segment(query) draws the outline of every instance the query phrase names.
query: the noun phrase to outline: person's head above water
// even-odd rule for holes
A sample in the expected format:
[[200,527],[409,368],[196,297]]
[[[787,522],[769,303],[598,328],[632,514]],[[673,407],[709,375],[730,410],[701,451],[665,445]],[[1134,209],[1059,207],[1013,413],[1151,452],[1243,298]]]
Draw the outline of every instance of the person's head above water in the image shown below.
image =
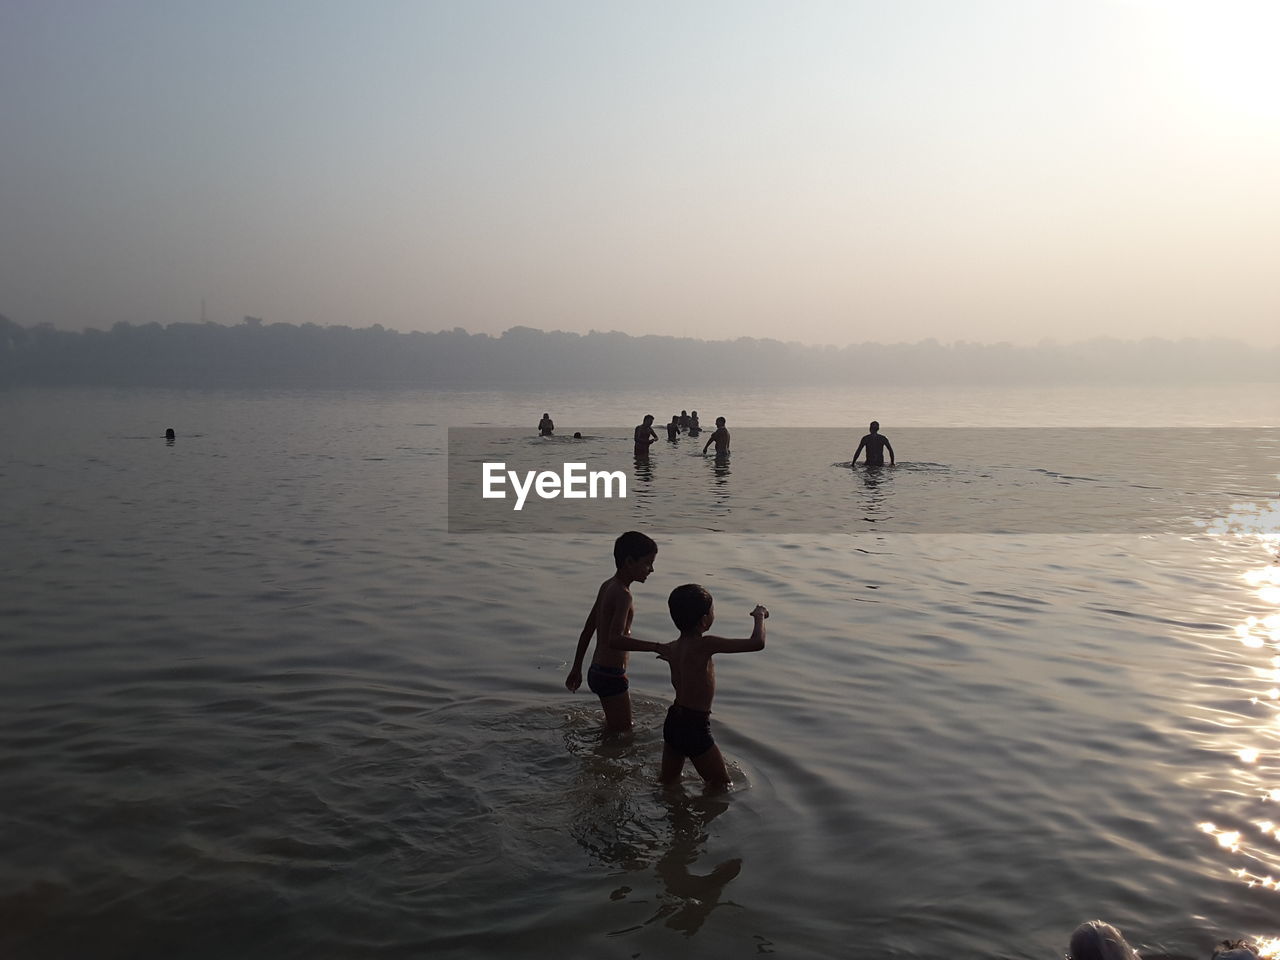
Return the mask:
[[646,414],[643,419],[645,424],[650,424],[655,420],[654,415]]
[[576,432],[572,435],[574,439],[582,439],[582,435],[580,432]]
[[713,611],[713,599],[705,588],[698,584],[689,583],[679,586],[672,591],[668,599],[668,608],[674,624],[683,633],[699,633],[710,628],[711,622],[703,620]]
[[616,568],[621,572],[628,566],[648,566],[656,555],[657,545],[649,536],[636,531],[629,531],[616,538],[613,551]]
[[717,426],[724,426],[726,422],[724,416],[719,416],[721,417],[717,417],[715,422]]
[[880,425],[878,421],[873,421],[869,424],[869,428],[872,433],[878,432]]
[[175,439],[176,436],[174,428],[167,428],[165,432],[165,437],[170,440]]

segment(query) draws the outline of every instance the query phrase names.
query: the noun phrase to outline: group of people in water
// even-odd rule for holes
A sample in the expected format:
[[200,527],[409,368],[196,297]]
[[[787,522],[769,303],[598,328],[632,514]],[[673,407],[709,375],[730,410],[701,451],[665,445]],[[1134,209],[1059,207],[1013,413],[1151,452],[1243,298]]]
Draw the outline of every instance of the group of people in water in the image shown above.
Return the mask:
[[[668,440],[675,442],[683,431],[691,437],[699,437],[701,430],[696,409],[691,414],[683,410],[679,415],[673,414],[672,419],[666,426]],[[654,415],[645,415],[643,422],[634,429],[634,453],[637,458],[647,458],[650,446],[659,439],[653,428]],[[705,455],[710,446],[715,445],[717,457],[727,457],[729,453],[730,434],[726,426],[726,419],[722,416],[716,418],[716,428],[705,443],[702,452]]]
[[[672,415],[672,419],[666,426],[668,440],[676,441],[682,432],[691,437],[698,437],[702,431],[696,410]],[[637,458],[647,458],[650,446],[660,438],[653,428],[655,420],[654,415],[645,415],[642,423],[634,428],[634,453]],[[717,457],[726,457],[729,453],[730,434],[724,417],[717,417],[715,430],[705,443],[702,451],[704,455],[711,446],[715,445]],[[555,425],[549,413],[545,411],[538,425],[538,434],[543,437],[554,436]],[[575,431],[573,438],[581,440],[581,434]]]
[[[865,466],[885,466],[884,454],[888,453],[890,466],[896,465],[895,453],[887,437],[880,433],[880,423],[874,420],[869,423],[869,432],[862,437],[849,465],[856,466],[859,457],[865,449]],[[670,422],[665,425],[668,441],[677,441],[682,433],[696,439],[702,431],[697,410],[690,412],[682,410],[679,414],[673,414]],[[654,428],[655,417],[648,413],[634,429],[634,453],[637,458],[647,459],[651,445],[660,439]],[[703,455],[714,445],[716,458],[729,456],[730,433],[726,425],[726,419],[722,416],[715,419],[716,428],[705,443],[702,451]],[[549,413],[545,411],[538,425],[539,436],[546,437],[554,436],[555,425]],[[581,434],[575,431],[574,438],[581,439]]]

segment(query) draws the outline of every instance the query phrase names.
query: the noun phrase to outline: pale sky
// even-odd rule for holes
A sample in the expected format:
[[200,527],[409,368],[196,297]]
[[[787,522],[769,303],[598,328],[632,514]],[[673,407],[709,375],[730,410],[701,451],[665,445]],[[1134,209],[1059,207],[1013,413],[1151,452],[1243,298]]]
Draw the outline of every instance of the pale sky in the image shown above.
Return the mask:
[[305,0],[4,0],[0,5],[0,313],[25,326],[47,321],[61,328],[199,320],[203,297],[210,320],[237,324],[246,313],[276,322],[498,333],[511,326],[812,342],[1010,340],[1224,336],[1270,346],[1280,340],[1280,3],[1269,0],[895,0],[820,2],[421,2]]

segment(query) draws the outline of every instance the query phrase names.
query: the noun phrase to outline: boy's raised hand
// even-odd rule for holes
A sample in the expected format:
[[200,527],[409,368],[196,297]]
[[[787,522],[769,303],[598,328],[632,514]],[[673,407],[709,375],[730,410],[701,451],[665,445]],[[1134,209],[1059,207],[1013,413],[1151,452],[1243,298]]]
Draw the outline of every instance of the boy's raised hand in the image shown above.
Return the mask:
[[757,604],[750,614],[753,618],[767,619],[769,616],[769,612],[765,606],[761,604]]

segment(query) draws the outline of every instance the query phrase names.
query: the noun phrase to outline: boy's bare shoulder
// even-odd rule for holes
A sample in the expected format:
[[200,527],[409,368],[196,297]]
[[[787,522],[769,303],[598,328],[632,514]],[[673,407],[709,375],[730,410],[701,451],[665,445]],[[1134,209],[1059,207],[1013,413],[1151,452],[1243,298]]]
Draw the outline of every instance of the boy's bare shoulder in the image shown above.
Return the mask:
[[627,585],[622,583],[615,577],[610,577],[601,584],[599,595],[600,599],[609,600],[623,597],[630,598],[631,594]]

